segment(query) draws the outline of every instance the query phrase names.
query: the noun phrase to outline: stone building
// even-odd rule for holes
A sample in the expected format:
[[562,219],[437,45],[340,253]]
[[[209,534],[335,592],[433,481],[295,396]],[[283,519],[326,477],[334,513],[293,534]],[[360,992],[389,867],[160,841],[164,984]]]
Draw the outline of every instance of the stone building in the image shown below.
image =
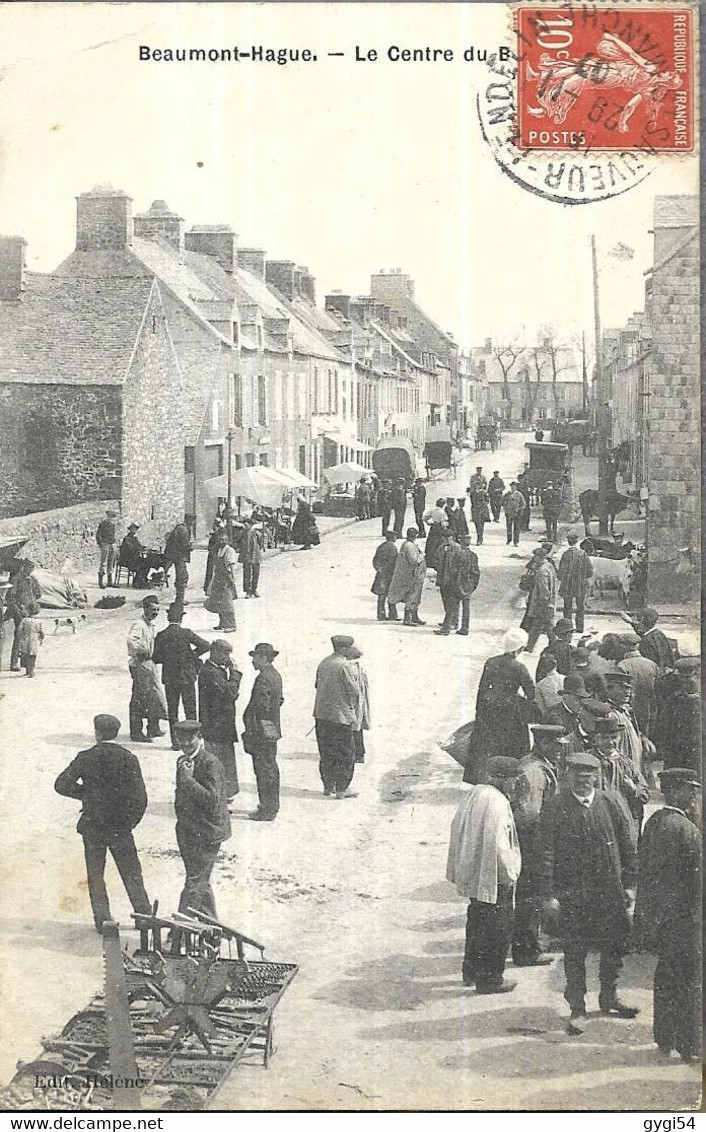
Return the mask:
[[429,406],[424,427],[448,423],[455,431],[463,407],[459,404],[458,348],[451,334],[443,330],[416,302],[414,279],[397,269],[388,272],[383,271],[371,276],[371,296],[403,317],[412,342],[409,352],[428,376],[424,379],[421,397],[422,403]]
[[603,362],[606,392],[610,408],[608,443],[619,477],[617,484],[618,490],[638,491],[647,495],[648,473],[648,393],[651,335],[644,312],[635,312],[623,329],[608,329],[603,334]]
[[495,415],[503,428],[530,428],[535,422],[582,416],[588,404],[581,345],[560,342],[547,335],[535,344],[516,342],[502,343],[487,339],[482,347],[472,348],[469,352],[471,370],[483,388],[483,412]]
[[699,223],[698,198],[683,195],[656,197],[654,207],[654,263],[646,284],[646,319],[652,332],[649,365],[649,424],[648,447],[649,489],[647,536],[648,544],[648,599],[652,604],[679,602],[697,598],[699,584],[701,464],[700,406],[701,388],[700,365]]
[[[58,550],[62,557],[84,557],[87,549],[86,529],[70,510],[78,508],[92,525],[95,509],[87,505],[110,501],[119,505],[124,518],[141,523],[147,538],[160,538],[183,509],[183,453],[178,443],[180,424],[173,411],[174,399],[181,394],[181,376],[168,330],[163,292],[150,277],[91,279],[29,273],[25,271],[25,244],[21,238],[0,239],[0,518],[16,518],[33,514],[32,530],[41,528],[38,512],[65,510],[67,537]],[[52,529],[62,529],[57,518]],[[32,551],[41,555],[41,544]]]
[[216,501],[208,483],[224,473],[227,450],[229,376],[237,368],[239,311],[232,298],[226,301],[184,262],[185,242],[183,220],[162,201],[155,201],[147,212],[133,216],[131,197],[110,188],[100,187],[77,197],[77,231],[75,251],[57,268],[54,277],[82,282],[99,290],[112,284],[135,289],[155,282],[161,297],[168,336],[175,356],[178,377],[164,387],[173,421],[167,433],[151,426],[148,412],[143,419],[147,447],[160,449],[167,436],[173,462],[179,464],[179,471],[169,490],[179,493],[178,512],[189,516],[198,536],[210,527]]

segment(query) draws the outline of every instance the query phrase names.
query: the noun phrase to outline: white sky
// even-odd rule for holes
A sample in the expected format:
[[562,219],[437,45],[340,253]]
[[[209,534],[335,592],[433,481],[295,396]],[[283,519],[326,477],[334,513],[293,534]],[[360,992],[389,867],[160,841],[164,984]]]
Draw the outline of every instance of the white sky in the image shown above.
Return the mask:
[[[76,195],[106,181],[132,195],[135,212],[161,197],[189,223],[230,222],[243,245],[265,247],[269,257],[307,264],[316,278],[319,302],[330,289],[365,294],[371,273],[397,266],[415,278],[417,300],[463,347],[550,323],[565,331],[593,328],[589,236],[594,231],[604,252],[619,240],[637,249],[632,261],[605,263],[601,288],[604,326],[620,325],[642,302],[643,272],[651,263],[651,205],[656,194],[696,191],[698,168],[696,158],[661,157],[660,168],[641,185],[612,201],[572,208],[541,200],[513,184],[497,167],[480,135],[474,100],[487,75],[483,64],[353,63],[354,47],[423,46],[492,48],[507,40],[507,8],[494,4],[212,4],[72,4],[0,5],[0,232],[26,236],[29,267],[48,271],[73,249]],[[321,61],[308,65],[138,63],[138,44],[155,47],[310,46]],[[346,59],[323,58],[335,50],[346,51]]]

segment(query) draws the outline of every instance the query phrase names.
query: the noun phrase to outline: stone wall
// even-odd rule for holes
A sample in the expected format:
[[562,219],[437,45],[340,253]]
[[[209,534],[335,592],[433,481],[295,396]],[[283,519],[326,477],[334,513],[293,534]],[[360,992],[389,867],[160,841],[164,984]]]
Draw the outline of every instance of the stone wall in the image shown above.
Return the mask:
[[88,501],[114,499],[120,496],[122,468],[121,439],[121,389],[116,386],[82,386],[6,383],[0,385],[0,518],[69,506]]
[[[0,520],[0,540],[14,536],[30,538],[20,554],[34,560],[37,565],[49,569],[60,569],[66,559],[71,559],[75,567],[79,570],[97,566],[97,549],[95,534],[98,525],[108,508],[119,510],[119,503],[115,500],[79,504],[75,506],[40,512],[29,515]],[[120,538],[124,532],[118,521],[118,534]]]
[[158,289],[155,287],[123,393],[123,454],[122,513],[126,523],[133,522],[140,524],[139,540],[148,545],[163,545],[165,535],[184,513],[184,410],[181,400],[181,378],[169,336]]
[[678,554],[680,548],[692,547],[697,566],[700,555],[700,477],[701,471],[699,330],[700,322],[699,291],[699,240],[696,232],[691,240],[687,231],[683,236],[681,248],[654,271],[648,311],[652,332],[652,353],[649,380],[649,436],[648,459],[649,478],[648,553],[648,600],[650,604],[673,604],[697,599],[699,585],[698,569],[684,573],[684,558]]

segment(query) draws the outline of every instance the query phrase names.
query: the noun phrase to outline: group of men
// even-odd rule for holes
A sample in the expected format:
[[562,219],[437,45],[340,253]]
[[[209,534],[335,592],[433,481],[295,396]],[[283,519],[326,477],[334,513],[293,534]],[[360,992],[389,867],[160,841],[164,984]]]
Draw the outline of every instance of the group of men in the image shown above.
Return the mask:
[[468,902],[462,980],[482,995],[513,992],[517,982],[504,977],[507,956],[510,949],[515,967],[545,966],[554,960],[539,947],[539,922],[561,939],[566,983],[564,995],[569,1007],[568,1033],[581,1035],[588,1020],[586,962],[589,952],[599,952],[599,1012],[622,1019],[633,1019],[640,1011],[622,1001],[616,988],[625,956],[635,941],[658,953],[654,982],[654,1039],[664,1057],[676,1049],[686,1062],[700,1057],[700,944],[701,838],[699,826],[700,775],[687,768],[665,769],[659,778],[666,805],[648,820],[639,849],[625,809],[617,792],[600,788],[600,761],[590,752],[561,753],[565,741],[560,727],[534,724],[534,747],[522,761],[496,755],[489,761],[482,782],[471,788],[453,818],[446,876]]

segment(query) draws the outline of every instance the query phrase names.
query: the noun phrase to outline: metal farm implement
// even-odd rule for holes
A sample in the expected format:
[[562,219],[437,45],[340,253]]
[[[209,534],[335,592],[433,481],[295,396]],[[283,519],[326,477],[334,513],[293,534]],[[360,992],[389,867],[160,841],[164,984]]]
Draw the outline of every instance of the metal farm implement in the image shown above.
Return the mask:
[[[121,949],[118,925],[109,921],[103,926],[104,988],[55,1035],[42,1041],[43,1055],[30,1063],[21,1063],[2,1099],[4,1109],[167,1110],[196,1110],[211,1101],[231,1070],[249,1053],[261,1054],[265,1068],[273,1051],[274,1010],[298,970],[297,965],[263,960],[264,946],[228,926],[190,909],[189,916],[157,917],[156,905],[152,915],[132,914],[140,934],[140,947],[131,955]],[[245,947],[260,953],[256,960],[246,958]]]

